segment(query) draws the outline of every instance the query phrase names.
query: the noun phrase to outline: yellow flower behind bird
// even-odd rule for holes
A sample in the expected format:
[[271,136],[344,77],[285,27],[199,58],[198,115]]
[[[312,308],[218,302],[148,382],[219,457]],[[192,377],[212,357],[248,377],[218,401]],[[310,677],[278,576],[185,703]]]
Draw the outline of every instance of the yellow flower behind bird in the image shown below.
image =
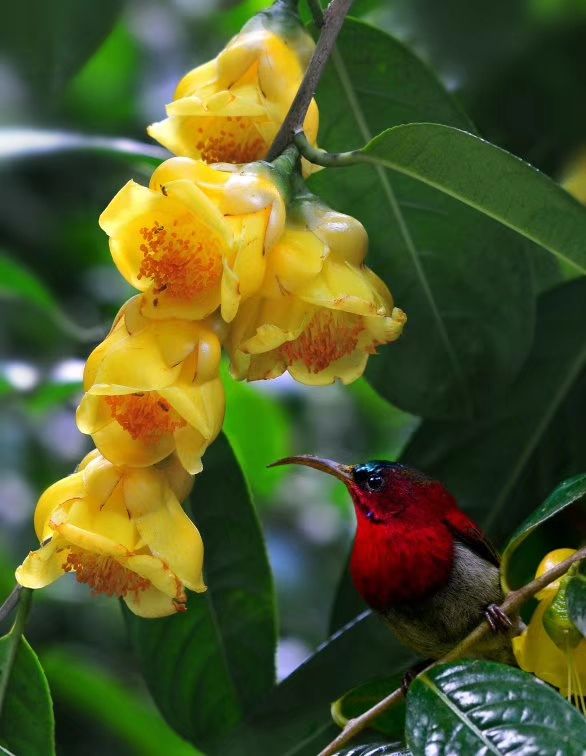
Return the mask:
[[[568,577],[564,576],[549,585],[535,596],[541,601],[535,610],[525,631],[512,640],[515,656],[520,667],[559,689],[561,693],[569,699],[574,699],[582,711],[586,714],[586,640],[576,628],[571,628],[568,623],[555,609]],[[574,549],[557,549],[545,556],[535,573],[537,578],[575,553]]]
[[161,617],[186,610],[185,588],[198,592],[206,590],[202,575],[203,544],[198,530],[182,509],[179,498],[189,492],[191,478],[176,465],[174,459],[149,469],[116,467],[95,451],[85,458],[76,472],[49,487],[40,498],[35,513],[35,530],[42,547],[31,552],[16,572],[16,579],[23,586],[36,589],[49,585],[68,572],[75,573],[78,581],[89,585],[93,593],[121,597],[135,614],[144,617]]
[[[148,134],[176,155],[203,159],[207,162],[247,163],[265,158],[298,90],[315,45],[295,15],[273,8],[252,18],[217,57],[187,73],[178,85],[173,102],[167,105],[168,118],[149,127]],[[318,129],[318,111],[316,103],[312,100],[304,122],[305,134],[314,143]]]
[[182,318],[197,320],[204,318],[220,306],[224,320],[231,321],[241,302],[256,292],[264,277],[266,252],[279,237],[284,224],[285,206],[281,192],[269,169],[261,165],[213,167],[187,158],[171,158],[154,171],[148,188],[130,180],[117,194],[100,217],[100,225],[110,238],[110,250],[116,266],[127,281],[143,293],[142,313],[151,318]]
[[98,449],[112,464],[144,467],[157,463],[176,451],[180,462],[190,474],[202,470],[201,458],[206,449],[219,433],[224,418],[225,402],[224,391],[219,375],[221,351],[219,340],[211,328],[204,323],[172,319],[151,321],[141,314],[141,295],[130,300],[121,311],[110,334],[89,356],[84,373],[84,395],[77,412],[77,423],[82,432],[91,434]]
[[326,385],[337,379],[349,384],[363,374],[369,356],[376,353],[377,346],[396,340],[401,333],[407,318],[401,309],[394,307],[391,293],[381,279],[364,265],[368,242],[366,231],[360,222],[349,216],[333,211],[315,199],[306,197],[289,205],[286,229],[281,238],[268,255],[266,275],[261,292],[244,303],[232,325],[227,344],[235,378],[253,380],[277,377],[286,370],[298,381],[312,385]]

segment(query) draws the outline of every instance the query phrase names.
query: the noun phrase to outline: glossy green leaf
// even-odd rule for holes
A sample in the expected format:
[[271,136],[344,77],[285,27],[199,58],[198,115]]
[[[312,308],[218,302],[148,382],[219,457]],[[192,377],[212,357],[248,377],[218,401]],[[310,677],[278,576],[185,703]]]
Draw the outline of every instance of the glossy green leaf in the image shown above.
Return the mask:
[[381,618],[366,611],[326,641],[317,651],[271,692],[242,727],[238,728],[216,751],[223,756],[239,756],[243,753],[250,753],[256,756],[275,756],[280,753],[289,756],[313,756],[340,732],[331,717],[331,704],[349,690],[383,671],[389,675],[402,673],[416,661],[412,654],[398,643]]
[[435,667],[419,676],[410,687],[407,699],[406,738],[414,756],[423,756],[432,752],[436,756],[450,756],[455,753],[468,754],[563,754],[567,756],[581,756],[586,748],[586,719],[571,705],[549,686],[528,674],[510,666],[481,661],[470,661]]
[[[403,674],[399,674],[370,681],[351,690],[335,703],[336,720],[341,724],[360,715],[375,705],[401,685]],[[372,722],[371,728],[386,735],[399,743],[403,738],[405,714],[405,702],[401,701],[383,713]]]
[[0,744],[18,756],[55,756],[54,735],[54,721],[51,697],[46,677],[35,653],[24,638],[20,638],[13,663],[10,668],[10,652],[12,637],[8,634],[0,639]]
[[221,436],[206,453],[203,473],[198,476],[190,501],[192,516],[202,535],[206,549],[205,566],[206,594],[190,594],[187,612],[163,619],[145,620],[126,612],[131,640],[149,688],[162,714],[178,733],[206,752],[211,751],[218,739],[235,726],[270,689],[274,680],[274,657],[276,640],[275,613],[272,579],[259,524],[251,502],[247,486],[234,455],[225,437]]
[[490,416],[473,423],[446,423],[427,421],[417,430],[403,455],[402,460],[436,477],[447,485],[462,506],[491,536],[497,545],[505,543],[513,529],[519,526],[562,481],[586,470],[586,446],[584,442],[584,427],[586,423],[586,349],[583,327],[586,317],[586,279],[579,279],[561,286],[543,295],[539,302],[535,345],[527,362],[515,383]]
[[0,40],[3,53],[19,70],[31,87],[33,96],[42,103],[49,104],[51,99],[60,94],[69,80],[91,56],[111,31],[123,6],[122,0],[102,0],[98,3],[81,3],[76,0],[60,0],[56,3],[48,3],[43,0],[26,0],[5,5]]
[[508,584],[508,576],[511,559],[522,542],[537,528],[568,507],[582,501],[586,495],[586,474],[581,474],[561,483],[547,498],[522,524],[511,537],[502,555],[502,572],[503,580]]
[[274,397],[262,392],[257,386],[233,380],[226,369],[223,373],[226,396],[226,414],[223,429],[228,438],[255,496],[268,497],[287,473],[286,468],[275,468],[268,470],[267,465],[290,454],[291,450],[290,426],[284,409]]
[[154,712],[151,705],[119,680],[99,667],[63,649],[55,648],[43,654],[42,662],[56,702],[96,722],[117,737],[126,746],[139,756],[159,756],[164,753],[176,756],[197,756],[198,752],[194,747],[183,740]]
[[109,157],[113,159],[128,161],[153,168],[170,156],[168,152],[157,146],[139,142],[131,139],[106,137],[87,135],[70,132],[22,128],[2,128],[0,132],[0,161],[19,160],[32,157],[48,156],[56,153],[77,152],[86,152]]
[[576,575],[570,578],[567,587],[567,600],[568,612],[571,620],[581,633],[586,637],[586,578],[582,575]]
[[[335,208],[355,216],[366,225],[370,241],[368,263],[390,287],[397,305],[406,311],[409,321],[402,338],[382,348],[369,362],[366,377],[383,396],[402,409],[427,417],[470,417],[483,411],[515,377],[530,347],[534,318],[534,293],[525,240],[493,220],[423,183],[374,165],[322,170],[311,178],[309,186]],[[471,131],[470,121],[432,73],[415,55],[388,34],[352,19],[342,29],[339,46],[343,64],[337,59],[330,63],[318,92],[320,107],[320,145],[333,151],[359,147],[385,128],[411,122],[431,121]]]
[[397,749],[396,745],[380,743],[372,743],[372,744],[356,746],[339,752],[336,756],[411,756],[411,752],[407,749]]
[[364,149],[364,154],[379,164],[431,186],[507,226],[550,252],[582,274],[586,273],[586,250],[583,243],[586,233],[586,209],[556,183],[522,160],[472,134],[447,126],[431,123],[415,123],[390,129],[372,140]]

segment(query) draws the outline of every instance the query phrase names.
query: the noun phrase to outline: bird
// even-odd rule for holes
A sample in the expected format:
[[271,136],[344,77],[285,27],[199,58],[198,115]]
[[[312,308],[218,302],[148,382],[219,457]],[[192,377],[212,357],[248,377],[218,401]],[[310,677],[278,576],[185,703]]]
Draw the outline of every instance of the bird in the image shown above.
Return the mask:
[[525,627],[518,616],[509,617],[499,607],[504,597],[500,581],[500,556],[483,532],[459,507],[454,497],[442,483],[405,464],[382,460],[350,465],[311,455],[285,457],[272,465],[298,464],[313,468],[334,476],[345,484],[353,501],[357,524],[350,562],[350,572],[355,587],[367,605],[385,619],[400,642],[426,660],[419,668],[442,657],[451,650],[485,618],[492,632],[474,647],[467,656],[516,665],[510,639]]

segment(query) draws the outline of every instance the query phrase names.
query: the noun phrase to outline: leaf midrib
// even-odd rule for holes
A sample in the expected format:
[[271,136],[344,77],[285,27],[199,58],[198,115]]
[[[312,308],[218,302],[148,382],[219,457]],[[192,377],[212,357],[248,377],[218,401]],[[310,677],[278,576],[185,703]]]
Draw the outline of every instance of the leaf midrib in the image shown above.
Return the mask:
[[[473,406],[468,383],[465,378],[447,329],[441,315],[430,285],[420,260],[418,252],[392,186],[384,169],[381,165],[373,164],[392,214],[394,216],[415,269],[419,281],[429,305],[450,364],[457,381],[461,386],[467,416],[473,416]],[[372,139],[372,134],[356,95],[354,88],[341,55],[335,47],[332,58],[338,77],[363,140],[367,143]]]
[[457,718],[471,730],[478,739],[486,746],[489,751],[497,756],[502,756],[501,752],[493,745],[491,741],[487,739],[482,731],[478,729],[462,711],[452,703],[452,702],[430,678],[424,674],[419,676],[418,680],[432,691]]

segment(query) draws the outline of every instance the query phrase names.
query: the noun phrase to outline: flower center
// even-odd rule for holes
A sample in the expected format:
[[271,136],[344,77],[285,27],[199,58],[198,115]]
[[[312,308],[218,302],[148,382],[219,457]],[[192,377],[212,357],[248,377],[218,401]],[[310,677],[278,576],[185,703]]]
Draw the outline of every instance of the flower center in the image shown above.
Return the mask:
[[233,163],[243,163],[252,162],[264,157],[267,149],[267,145],[254,126],[254,122],[250,117],[229,116],[224,118],[206,118],[206,128],[199,126],[195,134],[196,142],[196,148],[200,151],[202,159],[208,163],[224,162]]
[[363,331],[362,321],[359,316],[323,309],[318,311],[298,338],[281,346],[280,351],[290,365],[298,360],[303,363],[311,373],[319,373],[337,360],[353,352],[357,346],[359,334]]
[[222,256],[219,239],[202,227],[195,224],[180,224],[177,219],[173,221],[171,232],[156,220],[150,228],[143,227],[139,230],[144,243],[139,246],[143,256],[137,277],[152,279],[156,293],[165,291],[167,295],[176,298],[189,299],[207,290],[217,284],[222,274]]
[[112,557],[93,553],[87,551],[72,549],[68,555],[64,567],[65,572],[75,572],[78,582],[88,584],[91,588],[93,594],[105,594],[109,596],[121,597],[133,592],[135,593],[145,590],[151,586],[150,581],[124,567]]
[[155,442],[162,436],[173,433],[177,429],[185,426],[186,422],[171,406],[167,401],[154,392],[125,395],[105,396],[113,418],[135,440],[140,438],[148,442]]

